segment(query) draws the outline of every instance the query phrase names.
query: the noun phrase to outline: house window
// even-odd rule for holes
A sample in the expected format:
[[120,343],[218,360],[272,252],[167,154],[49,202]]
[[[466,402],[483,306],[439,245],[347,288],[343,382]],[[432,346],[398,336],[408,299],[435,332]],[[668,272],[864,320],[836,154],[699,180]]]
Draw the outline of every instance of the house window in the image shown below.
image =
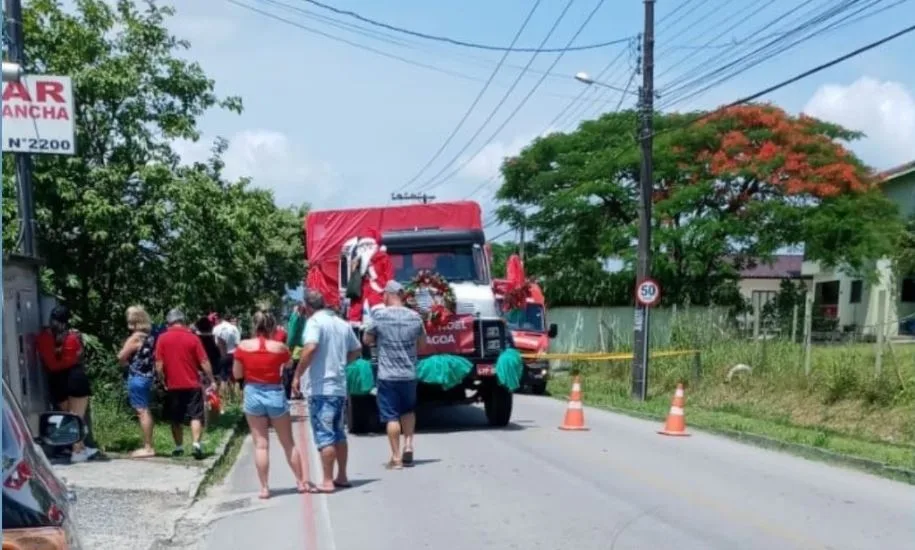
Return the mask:
[[775,291],[770,291],[754,290],[752,293],[752,302],[754,305],[754,309],[761,309],[765,307],[768,303],[772,301],[776,298],[777,292]]
[[915,279],[911,278],[906,278],[902,280],[901,289],[901,294],[900,299],[902,302],[911,303],[915,302]]
[[855,280],[851,282],[851,288],[849,300],[849,303],[860,303],[862,299],[863,285],[863,281],[859,280]]

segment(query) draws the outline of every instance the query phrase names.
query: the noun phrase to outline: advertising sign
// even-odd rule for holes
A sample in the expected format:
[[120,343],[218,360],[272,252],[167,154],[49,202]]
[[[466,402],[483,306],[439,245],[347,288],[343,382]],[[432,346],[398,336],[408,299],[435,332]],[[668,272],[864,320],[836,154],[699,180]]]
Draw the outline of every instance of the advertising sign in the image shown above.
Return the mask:
[[72,84],[70,77],[65,76],[25,75],[17,82],[4,82],[2,89],[2,152],[75,155],[75,115]]
[[472,315],[453,316],[449,323],[445,326],[427,331],[426,345],[418,350],[420,355],[443,354],[452,354],[457,355],[474,353],[474,324]]

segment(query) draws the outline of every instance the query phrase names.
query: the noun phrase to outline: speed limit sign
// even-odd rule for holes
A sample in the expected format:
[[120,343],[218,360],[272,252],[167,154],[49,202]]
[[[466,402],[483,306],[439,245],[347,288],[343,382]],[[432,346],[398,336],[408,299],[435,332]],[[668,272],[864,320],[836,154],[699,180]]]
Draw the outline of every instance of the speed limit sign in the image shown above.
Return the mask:
[[644,306],[649,307],[656,305],[660,301],[661,293],[660,287],[657,282],[652,279],[645,279],[637,285],[636,292],[636,299],[638,303]]

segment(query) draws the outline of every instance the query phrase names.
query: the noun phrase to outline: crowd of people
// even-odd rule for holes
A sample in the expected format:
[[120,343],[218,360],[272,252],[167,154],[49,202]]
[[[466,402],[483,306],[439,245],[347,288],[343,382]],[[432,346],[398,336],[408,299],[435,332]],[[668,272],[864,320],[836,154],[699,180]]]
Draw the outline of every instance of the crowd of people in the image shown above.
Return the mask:
[[[269,311],[254,312],[249,337],[244,338],[235,316],[210,314],[190,324],[180,309],[169,310],[164,328],[153,327],[149,314],[139,305],[126,310],[127,336],[116,358],[126,371],[127,400],[138,415],[143,444],[131,454],[135,458],[154,457],[152,402],[157,380],[164,390],[163,416],[171,426],[174,443],[173,456],[184,455],[184,427],[190,425],[193,457],[203,458],[202,444],[208,399],[228,398],[239,393],[252,438],[261,498],[269,498],[269,430],[272,426],[300,491],[328,493],[350,486],[347,471],[348,449],[346,431],[347,392],[345,368],[363,354],[363,346],[377,346],[377,399],[380,419],[385,425],[392,452],[386,467],[397,470],[414,463],[417,349],[425,338],[424,324],[419,314],[403,305],[403,286],[391,280],[384,289],[384,307],[374,310],[359,339],[353,326],[326,304],[320,292],[308,290],[294,315],[300,322],[291,322],[287,332]],[[61,409],[84,417],[91,393],[91,384],[85,368],[82,335],[71,327],[68,308],[59,305],[52,311],[48,325],[39,335],[37,343],[41,361],[47,370],[50,393],[55,404]],[[313,440],[321,458],[322,480],[311,484],[293,437],[290,397],[306,396]],[[99,451],[79,443],[71,451],[71,461],[86,461]]]

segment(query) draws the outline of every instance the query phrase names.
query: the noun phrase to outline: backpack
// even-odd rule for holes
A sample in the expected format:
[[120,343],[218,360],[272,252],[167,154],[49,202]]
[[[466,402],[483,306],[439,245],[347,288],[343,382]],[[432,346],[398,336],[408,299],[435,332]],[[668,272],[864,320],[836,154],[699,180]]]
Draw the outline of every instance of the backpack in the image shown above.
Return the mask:
[[157,339],[166,329],[161,325],[153,328],[133,357],[130,364],[129,369],[130,373],[145,376],[152,376],[155,368],[155,350]]

